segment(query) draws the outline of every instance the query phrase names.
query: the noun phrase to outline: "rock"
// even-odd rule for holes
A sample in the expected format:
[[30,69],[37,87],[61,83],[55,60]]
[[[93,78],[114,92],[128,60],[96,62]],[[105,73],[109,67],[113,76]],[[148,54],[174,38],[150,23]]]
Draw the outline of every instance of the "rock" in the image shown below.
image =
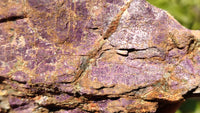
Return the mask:
[[182,26],[171,16],[167,12],[153,6],[144,0],[94,0],[90,1],[84,0],[75,0],[71,1],[67,0],[51,0],[47,1],[43,0],[26,0],[11,1],[2,0],[0,3],[0,82],[0,103],[9,103],[1,107],[0,112],[34,112],[32,113],[49,112],[61,113],[68,112],[72,113],[93,112],[158,112],[170,105],[178,105],[185,99],[193,96],[199,94],[200,81],[200,31],[192,31]]

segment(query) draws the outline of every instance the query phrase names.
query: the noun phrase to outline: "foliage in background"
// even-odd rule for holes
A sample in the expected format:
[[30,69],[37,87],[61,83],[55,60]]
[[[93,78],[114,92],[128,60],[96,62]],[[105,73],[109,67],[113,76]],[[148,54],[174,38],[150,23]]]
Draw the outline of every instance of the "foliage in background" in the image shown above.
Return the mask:
[[172,15],[184,26],[190,29],[193,29],[200,30],[200,0],[146,0],[149,2],[154,5],[158,7],[166,10]]
[[[174,16],[182,25],[190,29],[200,30],[200,0],[146,0],[155,6],[159,7],[159,8],[167,10],[170,14]],[[192,99],[188,99],[182,104],[180,108],[176,113],[200,113],[200,99],[198,98],[194,98]]]
[[200,99],[198,98],[191,98],[193,99],[189,99],[182,104],[180,108],[176,113],[200,113]]

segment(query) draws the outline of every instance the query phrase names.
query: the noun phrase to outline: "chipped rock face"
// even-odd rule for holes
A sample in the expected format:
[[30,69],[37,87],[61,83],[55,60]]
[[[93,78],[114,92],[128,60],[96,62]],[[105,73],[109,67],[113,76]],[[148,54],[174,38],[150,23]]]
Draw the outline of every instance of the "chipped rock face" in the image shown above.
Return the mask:
[[144,0],[94,0],[90,1],[84,0],[47,0],[28,0],[8,1],[2,0],[0,3],[0,100],[0,112],[50,112],[61,113],[104,112],[108,113],[117,112],[154,112],[169,104],[181,102],[183,99],[200,93],[200,35],[199,31],[191,31],[182,26],[171,16],[166,12],[151,5]]

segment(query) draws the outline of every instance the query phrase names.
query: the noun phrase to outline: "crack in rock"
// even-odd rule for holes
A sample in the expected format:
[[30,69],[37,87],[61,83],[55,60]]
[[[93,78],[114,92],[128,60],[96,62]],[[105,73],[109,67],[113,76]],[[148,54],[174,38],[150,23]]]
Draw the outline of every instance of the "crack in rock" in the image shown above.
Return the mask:
[[27,18],[25,15],[21,15],[17,16],[12,16],[4,18],[2,18],[0,19],[0,23],[2,23],[12,21],[18,21],[16,20]]

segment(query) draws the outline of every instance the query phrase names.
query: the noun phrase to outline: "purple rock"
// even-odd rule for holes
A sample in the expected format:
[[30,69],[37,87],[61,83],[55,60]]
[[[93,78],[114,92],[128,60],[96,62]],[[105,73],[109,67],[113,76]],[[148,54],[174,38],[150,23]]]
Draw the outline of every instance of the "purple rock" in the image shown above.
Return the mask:
[[15,112],[39,112],[73,113],[96,112],[155,112],[163,106],[170,105],[174,102],[179,102],[192,96],[195,91],[198,93],[200,76],[200,66],[199,31],[193,31],[185,28],[166,12],[153,6],[144,0],[94,0],[90,1],[80,0],[28,0],[26,3],[24,0],[12,1],[1,0],[0,5],[0,71],[2,97],[4,100],[8,100],[11,107],[6,111]]

